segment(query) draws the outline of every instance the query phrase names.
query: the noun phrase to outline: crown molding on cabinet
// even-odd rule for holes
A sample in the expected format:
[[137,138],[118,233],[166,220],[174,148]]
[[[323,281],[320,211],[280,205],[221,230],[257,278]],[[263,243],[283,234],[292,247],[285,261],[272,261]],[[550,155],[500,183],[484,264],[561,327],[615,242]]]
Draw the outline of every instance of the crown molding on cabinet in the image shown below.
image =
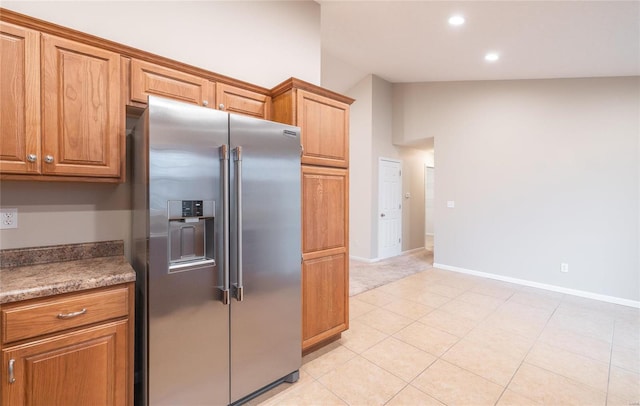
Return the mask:
[[296,78],[291,77],[271,89],[271,97],[274,98],[284,93],[289,90],[294,88],[312,92],[318,95],[330,98],[337,101],[350,105],[356,100],[354,99],[332,91]]

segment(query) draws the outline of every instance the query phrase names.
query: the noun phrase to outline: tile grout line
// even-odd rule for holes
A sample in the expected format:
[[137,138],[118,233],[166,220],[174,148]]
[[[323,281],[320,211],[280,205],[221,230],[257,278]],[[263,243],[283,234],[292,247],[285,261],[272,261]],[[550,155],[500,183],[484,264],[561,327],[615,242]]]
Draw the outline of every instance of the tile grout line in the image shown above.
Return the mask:
[[382,405],[386,405],[390,402],[399,394],[411,384],[407,383],[406,384],[405,386],[404,386],[388,400]]
[[[461,337],[459,337],[446,331],[440,329],[436,327],[427,325],[428,327],[433,328],[451,335],[458,337],[458,340],[448,348],[448,349],[438,356],[434,354],[428,353],[437,357],[429,366],[428,366],[412,379],[409,384],[413,382],[423,373],[438,361],[442,361],[454,366],[490,382],[495,384],[496,383],[472,371],[467,370],[467,369],[452,363],[442,358],[451,350],[451,349],[461,341],[476,328],[487,318],[497,310],[496,308],[480,320],[473,320],[477,323],[472,329],[468,331]],[[448,404],[443,400],[431,394],[424,392],[418,388],[417,389],[421,392],[435,399],[446,406]],[[463,292],[471,291],[471,287]],[[455,315],[455,314],[442,310],[447,313]],[[507,298],[505,302],[509,299]]]
[[[388,337],[387,338],[391,337],[404,343],[418,350],[435,357],[435,359],[424,368],[399,391],[390,399],[385,404],[385,405],[389,402],[403,390],[413,382],[436,362],[440,360],[447,362],[446,360],[442,360],[442,356],[448,352],[448,350],[454,346],[464,338],[464,336],[460,337],[447,331],[441,329],[434,326],[430,326],[415,319],[412,323],[404,327]],[[446,351],[439,355],[433,354],[404,341],[394,336],[397,333],[403,330],[416,322],[431,328],[458,338],[456,342],[449,347]],[[436,400],[446,406],[449,404],[431,394],[425,392],[414,386],[412,386],[422,393]],[[405,380],[385,368],[379,367],[402,380]],[[456,299],[457,298],[451,298],[447,303]],[[462,294],[470,290],[470,288],[462,292]],[[439,307],[432,309],[432,311],[440,308]],[[375,362],[374,365],[378,366]],[[472,373],[474,372],[468,371],[466,371]],[[451,314],[450,312],[446,312]]]
[[[516,293],[514,292],[505,299],[501,305],[494,309],[482,319],[477,321],[476,325],[470,330],[446,351],[441,355],[440,359],[465,371],[475,375],[483,379],[495,384],[496,383],[472,371],[467,370],[467,369],[452,363],[442,358],[445,355],[456,345],[466,337],[480,326],[482,322],[486,320],[500,308],[505,305],[508,301]],[[494,404],[495,406],[502,396],[508,385],[507,383],[502,391],[500,395]]]
[[[409,324],[390,334],[382,331],[365,323],[366,326],[384,334],[385,338],[369,347],[365,349],[360,353],[356,355],[370,362],[385,371],[397,377],[405,382],[403,378],[367,359],[362,354],[391,337],[400,340],[394,335],[417,322],[430,328],[450,335],[457,336],[457,340],[441,354],[435,357],[433,361],[423,369],[412,379],[407,383],[388,400],[383,404],[387,404],[395,397],[409,386],[422,374],[436,362],[441,361],[450,363],[442,358],[451,351],[451,349],[474,331],[477,331],[485,321],[509,303],[512,303],[531,307],[541,311],[548,310],[547,306],[533,306],[527,303],[523,303],[513,300],[515,294],[522,292],[529,293],[536,296],[536,292],[527,292],[517,289],[509,294],[505,299],[482,292],[473,291],[480,284],[474,284],[465,288],[458,294],[454,297],[443,296],[449,300],[436,307],[417,301],[406,299],[402,296],[397,296],[388,290],[377,291],[391,298],[391,302],[386,303],[382,305],[371,303],[363,300],[361,301],[375,308],[359,315],[355,320],[369,313],[377,308],[385,310],[412,320]],[[451,333],[438,327],[426,323],[420,320],[436,310],[441,310],[453,316],[459,316],[456,314],[441,308],[448,303],[456,301],[471,305],[475,304],[460,298],[469,292],[490,298],[503,300],[501,304],[492,310],[485,316],[478,319],[471,319],[475,322],[473,327],[460,336]],[[543,344],[555,348],[573,353],[560,347],[556,347],[551,343],[542,342],[540,338],[548,327],[553,316],[560,313],[566,306],[577,307],[581,307],[580,304],[568,301],[566,295],[563,295],[558,298],[549,298],[549,300],[542,300],[546,303],[552,301],[556,304],[553,309],[547,317],[546,321],[536,336],[531,340],[531,344],[526,352],[496,401],[496,405],[501,400],[517,374],[536,345]],[[405,315],[386,308],[389,304],[400,300],[406,300],[432,308],[428,313],[417,319]],[[608,375],[607,388],[605,392],[605,406],[608,402],[609,386],[612,368],[613,366],[612,362],[613,340],[616,334],[616,326],[618,322],[617,317],[615,317],[609,352]],[[588,388],[595,389],[593,386],[555,372],[544,367],[540,367],[541,369],[552,373],[567,379],[571,382]],[[445,283],[441,280],[435,280],[426,282],[454,288],[450,283]],[[453,364],[460,369],[493,383],[493,381],[478,374]],[[430,355],[434,356],[434,354],[417,347],[412,344],[401,341],[405,344]],[[605,310],[585,306],[587,310],[601,313]],[[419,389],[414,386],[411,386],[427,396],[434,398],[436,397]],[[589,356],[578,353],[573,354],[598,361],[600,361]],[[422,271],[406,277],[420,274],[436,268],[430,268]],[[427,293],[442,296],[438,291],[429,291]],[[379,285],[371,290],[380,289]],[[521,337],[521,333],[513,333]],[[520,395],[526,398],[528,395]],[[350,347],[344,347],[350,350]]]
[[612,334],[611,339],[610,353],[607,380],[607,385],[605,401],[605,406],[607,406],[609,402],[609,391],[611,376],[612,365],[613,353],[613,349],[616,329],[616,325],[618,321],[618,320],[614,318],[614,322]]
[[331,393],[347,405],[351,405],[347,401],[334,392],[320,381],[321,380],[316,380],[320,385]]
[[[520,363],[505,386],[502,392],[493,406],[497,406],[498,403],[508,389],[513,380],[516,375],[529,354],[538,341],[540,337],[546,328],[556,311],[559,306],[559,303],[554,309],[552,313],[548,316],[547,320],[544,326],[540,331],[535,339],[532,343],[526,354],[523,357]],[[522,395],[521,393],[517,393],[520,395],[528,399],[530,399],[526,395]]]
[[[598,389],[590,384],[576,379],[577,378],[567,376],[564,374],[548,368],[544,366],[533,364],[529,364],[535,367],[556,375],[560,376],[572,382],[576,385],[588,388],[600,393],[604,393],[607,397],[608,388],[604,391]],[[571,351],[545,343],[546,342],[539,342],[542,344],[563,351],[570,353],[574,355],[581,356],[587,358],[595,362],[604,363],[606,362],[596,360],[584,355],[574,353]],[[534,345],[538,343],[539,337],[537,337]],[[542,331],[544,331],[545,325]]]

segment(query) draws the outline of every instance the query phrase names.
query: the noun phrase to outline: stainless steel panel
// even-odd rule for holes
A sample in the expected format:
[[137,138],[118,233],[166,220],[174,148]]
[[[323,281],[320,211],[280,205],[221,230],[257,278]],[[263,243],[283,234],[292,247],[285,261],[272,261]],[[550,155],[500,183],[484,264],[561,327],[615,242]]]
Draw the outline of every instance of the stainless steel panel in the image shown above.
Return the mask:
[[[226,113],[149,96],[148,118],[149,242],[147,287],[148,325],[148,403],[152,405],[174,404],[225,404],[229,402],[228,308],[220,302],[223,275],[216,264],[206,264],[191,269],[187,272],[169,273],[169,222],[167,212],[168,202],[174,200],[200,200],[221,201],[221,172],[218,149],[227,143],[228,117]],[[222,222],[215,222],[214,236],[207,241],[222,241]],[[221,243],[214,253],[217,263],[224,256]],[[215,218],[223,218],[223,212],[215,212]],[[222,210],[223,204],[215,204],[216,210]]]
[[[238,116],[231,114],[230,119],[231,149],[242,146],[242,251],[243,301],[231,301],[231,403],[299,369],[301,362],[301,283],[300,142],[298,129],[271,122]],[[231,283],[237,285],[238,247],[232,237],[231,258]],[[231,209],[236,207],[235,167],[231,166]],[[232,235],[237,233],[238,212],[231,212]]]
[[135,319],[135,348],[134,352],[135,378],[134,404],[139,405],[148,405],[148,390],[146,376],[148,331],[147,326],[147,278],[149,230],[148,201],[148,111],[145,111],[136,125],[130,141],[131,153],[131,169],[132,173],[131,182],[132,212],[132,265],[136,273],[136,289],[135,302],[136,306]]

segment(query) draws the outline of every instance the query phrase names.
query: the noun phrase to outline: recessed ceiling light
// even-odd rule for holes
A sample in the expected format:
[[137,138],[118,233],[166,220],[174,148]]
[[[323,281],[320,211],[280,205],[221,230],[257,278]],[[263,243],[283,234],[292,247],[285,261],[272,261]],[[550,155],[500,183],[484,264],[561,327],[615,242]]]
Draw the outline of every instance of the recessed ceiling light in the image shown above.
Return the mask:
[[451,17],[450,17],[448,21],[450,25],[455,26],[459,26],[464,24],[465,23],[465,19],[463,16],[459,15],[455,15]]
[[489,62],[494,62],[498,60],[499,60],[500,57],[498,53],[494,52],[490,52],[485,55],[484,59]]

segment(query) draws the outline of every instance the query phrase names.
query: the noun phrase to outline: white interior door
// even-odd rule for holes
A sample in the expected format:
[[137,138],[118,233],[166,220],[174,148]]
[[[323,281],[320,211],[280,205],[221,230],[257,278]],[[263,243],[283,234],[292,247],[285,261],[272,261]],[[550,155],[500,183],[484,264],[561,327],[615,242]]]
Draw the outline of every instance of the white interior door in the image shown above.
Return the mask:
[[385,258],[395,256],[401,254],[402,220],[402,193],[401,162],[384,158],[379,158],[378,216],[378,258]]

